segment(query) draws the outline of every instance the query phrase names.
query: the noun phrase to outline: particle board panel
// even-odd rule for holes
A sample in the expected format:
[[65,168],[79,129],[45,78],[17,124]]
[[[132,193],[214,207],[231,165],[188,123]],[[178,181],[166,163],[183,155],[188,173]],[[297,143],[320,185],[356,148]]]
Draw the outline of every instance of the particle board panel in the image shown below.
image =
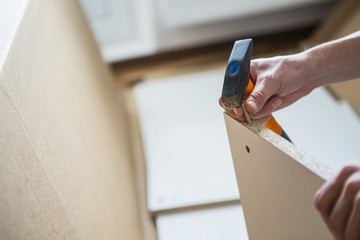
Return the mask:
[[[4,234],[10,237],[5,239],[20,239],[16,236],[27,236],[22,239],[145,239],[142,226],[127,135],[126,121],[123,110],[116,97],[116,91],[112,77],[102,59],[92,35],[76,1],[69,0],[57,1],[30,0],[15,35],[5,61],[0,71],[0,86],[8,101],[0,101],[1,109],[10,105],[12,110],[12,118],[2,119],[7,124],[0,124],[2,144],[1,148],[6,150],[7,140],[20,139],[10,151],[1,152],[4,165],[19,163],[11,171],[4,168],[5,174],[1,179],[16,178],[16,182],[8,181],[1,181],[1,188],[6,190],[0,198],[9,201],[13,198],[13,203],[5,203],[6,211],[0,211],[0,222],[10,219],[23,225],[7,223],[0,227],[0,236]],[[18,200],[14,197],[25,194]],[[10,204],[20,204],[17,208]],[[29,214],[33,220],[29,222]]]
[[235,205],[215,207],[204,209],[189,211],[168,214],[164,214],[157,216],[156,220],[159,236],[159,240],[196,240],[200,239],[213,240],[223,239],[230,240],[247,240],[248,238],[242,208],[240,204],[235,204]]
[[239,199],[234,172],[231,161],[231,156],[226,135],[225,126],[221,116],[222,111],[218,104],[219,89],[222,87],[224,67],[210,70],[184,73],[171,76],[164,76],[139,83],[134,88],[136,106],[142,137],[147,168],[148,184],[148,207],[150,211],[155,212],[171,209]]
[[318,188],[331,176],[332,172],[328,167],[312,158],[295,146],[259,124],[255,123],[251,124],[241,123],[224,114],[233,158],[234,165],[248,232],[250,239],[310,239],[331,239],[331,235],[316,210],[313,203],[314,195]]

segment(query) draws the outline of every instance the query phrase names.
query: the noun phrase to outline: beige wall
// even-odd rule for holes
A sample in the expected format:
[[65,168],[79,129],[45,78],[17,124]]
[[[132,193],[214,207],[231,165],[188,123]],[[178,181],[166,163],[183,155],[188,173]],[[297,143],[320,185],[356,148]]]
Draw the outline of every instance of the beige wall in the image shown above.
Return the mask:
[[116,97],[115,90],[108,70],[102,61],[97,48],[76,2],[72,0],[30,0],[26,11],[0,74],[0,239],[141,239],[142,232],[135,191],[134,178],[128,148],[124,115]]

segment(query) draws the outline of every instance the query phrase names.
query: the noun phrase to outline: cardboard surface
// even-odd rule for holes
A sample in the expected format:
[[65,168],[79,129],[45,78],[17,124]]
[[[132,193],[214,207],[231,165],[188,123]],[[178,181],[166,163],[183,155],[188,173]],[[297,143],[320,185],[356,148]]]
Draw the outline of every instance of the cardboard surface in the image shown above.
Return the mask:
[[142,239],[142,229],[129,150],[125,121],[121,107],[116,98],[116,92],[109,72],[102,60],[95,43],[77,3],[71,0],[57,1],[30,0],[0,74],[0,110],[1,114],[0,137],[1,174],[0,179],[0,239]]
[[250,239],[258,240],[265,239],[316,239],[316,240],[332,238],[320,216],[315,209],[313,201],[315,192],[331,174],[330,169],[308,156],[294,145],[285,140],[264,127],[256,123],[249,125],[240,123],[225,114],[225,119],[239,188],[248,232]]
[[[1,193],[0,198],[0,239],[56,239],[59,237],[71,239],[75,239],[76,235],[68,224],[69,220],[59,199],[49,181],[37,155],[17,114],[4,90],[0,87],[0,119],[1,123],[0,130],[0,189]],[[46,217],[48,213],[57,216],[57,217],[50,220]],[[35,187],[36,191],[32,191]],[[57,232],[61,229],[61,233]]]

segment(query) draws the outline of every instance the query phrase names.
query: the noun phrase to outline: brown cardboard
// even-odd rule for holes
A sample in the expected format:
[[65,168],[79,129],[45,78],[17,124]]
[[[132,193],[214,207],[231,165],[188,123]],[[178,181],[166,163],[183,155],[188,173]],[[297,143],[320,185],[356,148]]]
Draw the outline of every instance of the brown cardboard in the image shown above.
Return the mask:
[[77,3],[71,0],[57,1],[30,0],[0,73],[0,120],[0,142],[1,171],[0,178],[0,239],[142,239],[143,235],[141,219],[135,187],[133,167],[131,162],[124,115],[121,106],[116,98],[116,91],[108,70],[102,60],[95,43]]
[[[30,239],[56,239],[61,237],[70,239],[76,236],[72,229],[68,227],[68,218],[60,201],[56,193],[50,184],[45,172],[21,122],[8,97],[1,87],[0,92],[0,119],[1,123],[0,132],[0,157],[1,161],[0,174],[0,223],[0,239],[24,239],[28,237]],[[47,214],[52,214],[58,217],[50,219],[47,218]],[[63,229],[61,234],[58,234],[59,227]]]

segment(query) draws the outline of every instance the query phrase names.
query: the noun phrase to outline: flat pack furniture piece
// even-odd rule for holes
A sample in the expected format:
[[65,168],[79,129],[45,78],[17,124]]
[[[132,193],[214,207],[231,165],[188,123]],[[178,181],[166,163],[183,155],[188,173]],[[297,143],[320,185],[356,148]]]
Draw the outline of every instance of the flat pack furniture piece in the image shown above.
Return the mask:
[[[330,169],[306,154],[297,147],[291,144],[259,124],[249,125],[240,123],[225,114],[225,119],[239,188],[248,232],[249,239],[333,239],[314,207],[314,195],[317,190],[332,174]],[[346,0],[340,2],[334,11],[317,31],[307,40],[306,45],[310,46],[336,39],[360,30],[360,2],[356,0]],[[360,113],[359,94],[360,79],[353,81],[332,85],[327,88],[337,97],[348,101],[359,116]]]
[[0,239],[8,240],[17,239],[124,239],[128,240],[155,239],[151,218],[147,216],[146,206],[140,198],[131,158],[125,113],[117,98],[112,76],[103,61],[77,1],[71,0],[8,0],[0,2],[0,171]]
[[289,239],[302,239],[313,240],[331,239],[331,235],[314,206],[314,195],[319,187],[332,175],[331,170],[320,162],[313,159],[294,145],[261,125],[256,123],[248,124],[239,122],[225,114],[224,114],[234,165],[248,232],[249,238],[253,240],[272,239],[276,240]]

